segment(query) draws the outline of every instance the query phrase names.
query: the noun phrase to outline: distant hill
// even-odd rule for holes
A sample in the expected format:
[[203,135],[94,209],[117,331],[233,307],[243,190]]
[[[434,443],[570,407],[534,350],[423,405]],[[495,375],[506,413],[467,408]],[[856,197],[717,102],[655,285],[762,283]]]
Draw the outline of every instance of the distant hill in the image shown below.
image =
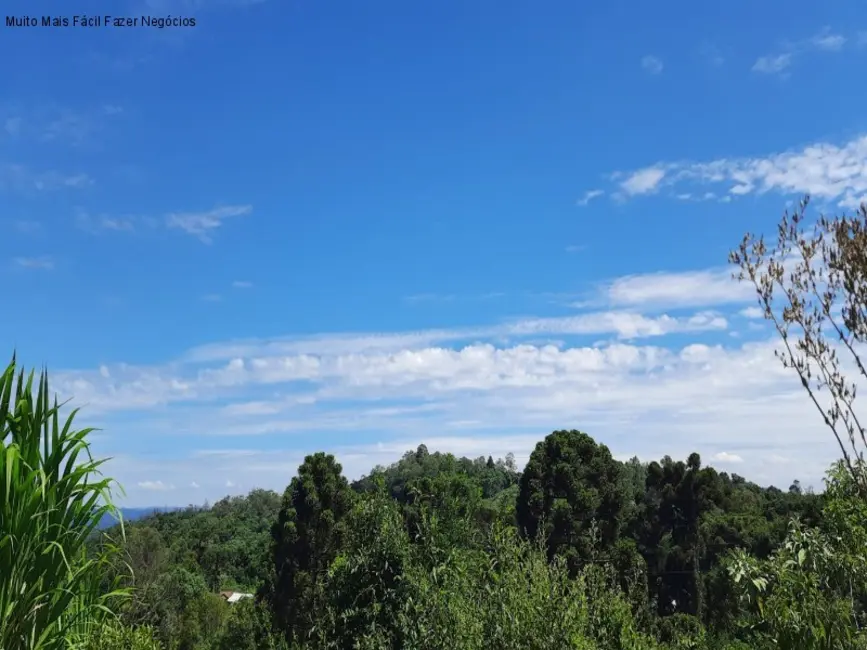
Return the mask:
[[[140,508],[120,508],[121,514],[125,523],[142,519],[156,513],[165,512],[171,512],[184,509],[180,507],[142,507]],[[117,523],[117,519],[107,514],[101,518],[98,528],[101,530],[109,528]]]

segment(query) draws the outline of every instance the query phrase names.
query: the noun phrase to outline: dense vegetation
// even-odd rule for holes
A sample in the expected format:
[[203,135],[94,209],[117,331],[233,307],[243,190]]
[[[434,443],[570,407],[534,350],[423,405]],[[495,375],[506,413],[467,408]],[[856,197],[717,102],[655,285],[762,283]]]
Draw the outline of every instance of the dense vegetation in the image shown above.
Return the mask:
[[[825,492],[803,491],[796,480],[785,492],[703,466],[700,458],[616,461],[606,446],[577,430],[555,431],[538,442],[525,468],[519,472],[512,458],[459,458],[420,447],[351,484],[333,455],[310,454],[281,495],[262,489],[206,507],[163,513],[100,532],[97,525],[106,514],[114,514],[109,481],[98,476],[99,462],[89,459],[86,430],[72,429],[74,413],[62,424],[44,374],[36,387],[11,363],[0,383],[0,650],[83,648],[88,650],[441,649],[721,650],[853,650],[867,647],[867,472],[857,446],[867,438],[850,409],[853,396],[841,378],[831,389],[839,409],[822,412],[843,450],[843,459],[828,470]],[[838,284],[860,311],[843,307],[850,352],[867,337],[867,283],[867,229],[835,229],[835,238],[858,237],[862,255],[848,261]],[[816,347],[816,335],[786,349],[812,398],[810,363],[823,365],[826,377],[834,378],[836,358]],[[775,300],[758,267],[764,252],[745,242],[737,261],[755,283],[770,320]],[[789,344],[788,322],[801,321],[802,332],[814,327],[796,293],[812,289],[804,279],[792,292],[778,329]],[[236,589],[256,596],[230,605],[218,593]],[[846,257],[835,253],[825,265],[832,270]],[[829,307],[815,318],[840,313]]]
[[[585,647],[590,648],[718,647],[756,647],[775,622],[762,620],[754,595],[756,576],[768,574],[767,589],[778,589],[778,574],[787,570],[785,545],[800,544],[802,532],[833,537],[837,509],[847,510],[848,474],[834,470],[827,494],[804,493],[796,482],[787,491],[763,487],[702,465],[696,453],[684,461],[617,462],[606,448],[579,431],[556,431],[539,442],[523,474],[508,460],[458,458],[420,448],[350,485],[332,455],[309,455],[282,497],[264,490],[220,501],[211,508],[157,514],[128,525],[125,552],[136,578],[136,591],[120,618],[129,626],[150,625],[166,648],[354,647],[391,648]],[[223,588],[255,592],[259,598],[228,607],[213,594]],[[852,627],[862,607],[847,599],[838,621]],[[791,599],[790,607],[800,603],[800,593],[772,592],[767,597]]]

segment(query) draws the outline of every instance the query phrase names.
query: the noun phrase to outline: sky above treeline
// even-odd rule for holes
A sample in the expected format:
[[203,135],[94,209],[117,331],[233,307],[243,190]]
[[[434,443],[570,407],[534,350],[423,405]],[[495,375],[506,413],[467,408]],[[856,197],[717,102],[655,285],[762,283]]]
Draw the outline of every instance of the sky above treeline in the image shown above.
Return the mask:
[[7,16],[101,16],[195,20],[195,27],[1,27],[0,58],[6,62],[0,89],[0,270],[7,300],[0,338],[25,366],[48,365],[58,395],[81,407],[80,424],[99,426],[93,446],[125,489],[124,506],[198,504],[259,487],[283,490],[307,452],[332,451],[353,479],[423,442],[432,450],[526,460],[536,442],[556,428],[583,429],[623,459],[684,458],[694,450],[716,468],[786,489],[795,477],[816,488],[839,449],[798,385],[773,357],[775,343],[749,288],[732,280],[726,257],[746,231],[772,234],[782,212],[810,192],[815,214],[852,210],[867,194],[867,119],[861,82],[867,59],[867,17],[860,2],[601,3],[496,1],[101,0],[5,3]]

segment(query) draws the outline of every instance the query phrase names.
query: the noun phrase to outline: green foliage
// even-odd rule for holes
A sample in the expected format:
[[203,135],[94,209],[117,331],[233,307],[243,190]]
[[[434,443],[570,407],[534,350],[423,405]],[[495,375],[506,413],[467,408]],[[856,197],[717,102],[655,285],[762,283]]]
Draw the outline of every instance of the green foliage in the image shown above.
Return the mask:
[[331,565],[324,589],[328,615],[323,618],[318,638],[328,645],[341,648],[350,647],[359,639],[389,639],[387,647],[401,648],[406,647],[400,624],[402,607],[413,597],[412,585],[408,582],[406,573],[410,562],[410,541],[397,504],[379,491],[362,496],[348,516],[343,550]]
[[405,507],[405,517],[407,521],[407,528],[414,540],[424,526],[424,517],[426,513],[435,512],[437,516],[438,530],[438,538],[446,548],[470,547],[473,543],[474,523],[478,515],[482,500],[482,489],[469,476],[456,473],[414,479],[407,483],[408,501]]
[[588,609],[588,634],[594,641],[598,650],[649,650],[656,647],[656,643],[647,635],[639,630],[632,613],[630,604],[617,587],[617,574],[610,567],[603,564],[591,564],[582,569],[582,576],[585,586]]
[[699,620],[694,616],[678,613],[660,620],[659,635],[660,641],[674,648],[699,648],[705,646],[705,631]]
[[[136,603],[142,605],[142,609],[131,613],[138,616],[130,619],[133,624],[150,624],[156,628],[157,636],[167,648],[172,648],[182,637],[182,632],[189,623],[189,610],[195,601],[207,595],[207,588],[201,575],[179,566],[175,566],[159,576],[155,581],[140,590]],[[184,638],[186,645],[190,643],[191,635],[187,634]]]
[[496,526],[488,534],[484,552],[466,551],[448,558],[433,570],[416,574],[415,579],[419,593],[409,636],[415,639],[416,647],[447,648],[452,641],[455,648],[590,648],[586,635],[588,617],[582,582],[570,579],[564,560],[557,558],[550,564],[544,547],[520,540],[515,529]]
[[[833,518],[821,512],[822,499],[794,486],[788,491],[761,488],[742,479],[702,467],[697,454],[680,463],[667,457],[648,465],[634,459],[622,465],[587,444],[590,466],[610,471],[589,471],[579,453],[550,473],[579,493],[586,488],[615,488],[622,506],[617,538],[606,544],[598,520],[590,515],[572,524],[578,532],[552,555],[543,538],[521,540],[513,534],[521,486],[513,462],[461,459],[420,448],[354,484],[359,498],[345,500],[334,517],[332,493],[349,495],[335,462],[324,455],[309,458],[287,490],[287,508],[274,507],[275,494],[261,491],[219,502],[212,508],[159,514],[131,525],[124,556],[136,573],[134,600],[122,615],[129,624],[153,624],[167,648],[204,646],[277,648],[288,639],[304,647],[433,647],[455,637],[466,647],[528,642],[508,626],[535,629],[528,612],[547,612],[542,601],[526,601],[513,584],[530,581],[547,589],[565,589],[583,608],[577,614],[556,599],[548,604],[566,616],[571,611],[583,621],[575,637],[590,648],[654,647],[653,635],[669,648],[733,649],[750,608],[741,601],[722,560],[730,549],[740,548],[762,560],[783,542],[791,516],[828,527]],[[265,598],[255,605],[249,600],[227,608],[227,619],[209,631],[197,614],[214,583],[214,558],[226,555],[234,539],[244,539],[235,556],[249,559],[247,567],[269,550],[262,531],[278,532],[271,523],[280,516],[296,545],[283,551],[290,562],[282,575],[291,589],[278,588],[277,573],[253,584]],[[542,565],[573,576],[564,587],[555,576],[538,572]],[[837,520],[856,521],[861,513],[837,507]],[[560,632],[542,629],[539,639],[552,638],[573,624],[564,622]],[[498,572],[489,568],[496,554],[514,559],[495,562]],[[301,527],[293,498],[303,503]],[[500,631],[496,637],[483,630],[487,624]],[[305,555],[310,550],[325,550],[318,558]],[[577,514],[585,516],[579,499],[574,499]],[[482,611],[479,603],[500,603]],[[271,536],[271,565],[276,547]]]
[[745,623],[757,639],[769,646],[784,649],[822,650],[863,648],[867,642],[867,636],[862,632],[867,574],[867,550],[865,546],[865,504],[860,494],[860,486],[852,476],[851,471],[864,471],[860,463],[853,466],[836,465],[829,473],[825,529],[808,528],[795,519],[783,544],[765,560],[757,559],[740,550],[732,553],[728,569],[750,611]]
[[[866,642],[856,634],[867,612],[867,508],[848,467],[836,465],[829,474],[826,496],[817,496],[795,484],[787,491],[763,488],[702,466],[697,453],[680,463],[667,457],[649,464],[615,461],[606,447],[577,431],[556,431],[538,444],[522,476],[512,460],[460,459],[419,448],[388,468],[379,468],[350,488],[332,455],[309,455],[282,497],[264,490],[219,501],[214,507],[156,514],[123,529],[119,526],[86,542],[96,523],[88,517],[70,566],[93,568],[68,596],[71,605],[37,648],[83,647],[87,650],[142,650],[451,649],[572,648],[586,650],[744,650],[748,648],[855,649]],[[214,592],[234,587],[259,592],[259,598],[230,605]],[[100,603],[130,592],[116,620],[102,617]],[[4,464],[21,473],[7,435],[3,439]],[[23,431],[22,418],[8,415],[3,429]],[[27,642],[6,643],[1,650],[31,648]],[[94,501],[87,505],[97,521],[103,512]],[[25,478],[9,484],[24,492]],[[2,551],[17,540],[6,534]]]
[[172,638],[172,641],[177,641],[177,650],[207,650],[213,647],[222,634],[229,612],[229,606],[220,595],[209,593],[199,593],[188,601],[184,607],[180,622],[180,628]]
[[519,486],[516,482],[488,499],[483,500],[479,508],[478,516],[481,521],[488,524],[495,523],[514,526],[517,522],[516,511],[516,504],[519,491]]
[[386,468],[376,467],[371,474],[353,483],[353,489],[359,492],[374,491],[377,477],[382,477],[386,491],[395,499],[402,503],[407,502],[410,498],[412,484],[417,483],[421,479],[433,479],[444,476],[462,476],[479,489],[483,499],[489,499],[517,483],[520,475],[516,469],[514,459],[511,455],[496,461],[482,457],[472,460],[438,452],[430,453],[425,445],[421,445],[414,451],[409,451],[396,463]]
[[590,436],[580,431],[555,431],[537,444],[521,477],[516,510],[518,524],[525,535],[532,539],[540,535],[545,539],[550,557],[560,554],[566,557],[573,572],[579,566],[593,557],[593,545],[596,534],[603,545],[611,545],[618,539],[622,522],[622,515],[627,499],[622,488],[623,484],[620,464],[614,460],[606,446],[597,444]]
[[277,627],[283,631],[289,639],[304,639],[314,624],[316,599],[319,588],[319,576],[323,575],[339,552],[342,533],[341,521],[352,506],[352,493],[346,480],[341,473],[341,467],[330,454],[318,453],[307,457],[285,491],[280,511],[272,530],[273,581],[268,594],[274,614]]
[[703,516],[715,508],[720,486],[716,472],[711,469],[702,470],[699,454],[692,454],[686,463],[675,462],[667,456],[661,463],[652,462],[647,468],[642,527],[638,538],[650,570],[650,582],[655,585],[656,597],[659,613],[665,615],[678,612],[701,616],[704,592],[701,573],[703,546],[700,524]]
[[271,612],[264,602],[245,599],[232,606],[225,626],[219,638],[214,645],[215,650],[289,650],[282,634],[277,634],[272,630]]
[[571,578],[563,558],[557,557],[549,563],[544,545],[521,540],[516,529],[497,525],[486,532],[480,549],[447,548],[450,531],[427,519],[436,517],[434,511],[423,511],[416,544],[409,544],[397,507],[376,493],[360,500],[348,519],[352,533],[344,553],[334,561],[325,588],[329,604],[313,648],[350,648],[456,650],[580,648],[606,650],[655,647],[655,643],[635,630],[629,607],[612,584],[596,574],[588,580]]
[[88,637],[84,650],[162,650],[162,646],[155,638],[151,629],[147,627],[132,628],[121,624],[116,621],[107,621],[95,629]]
[[743,586],[743,598],[755,606],[749,627],[764,643],[788,650],[825,650],[863,647],[865,639],[855,640],[855,619],[851,600],[840,592],[840,587],[832,577],[840,572],[839,558],[829,541],[816,530],[806,529],[794,522],[785,544],[766,561],[758,561],[739,549],[733,554],[731,573],[734,581]]
[[32,650],[62,648],[82,641],[111,604],[124,594],[118,590],[101,591],[101,577],[110,562],[114,547],[105,543],[98,553],[88,553],[87,540],[104,514],[115,512],[110,495],[111,480],[100,477],[99,468],[103,462],[91,459],[87,439],[91,429],[73,430],[74,411],[61,423],[58,404],[50,400],[47,373],[43,372],[34,390],[32,371],[26,379],[23,371],[16,377],[14,359],[0,377],[0,647],[4,650]]
[[158,530],[150,526],[144,525],[128,528],[125,541],[123,545],[124,559],[132,570],[132,576],[136,585],[140,588],[151,584],[166,570],[168,562],[168,552]]
[[[151,570],[146,567],[150,563],[164,561],[171,565],[179,565],[202,575],[209,589],[214,591],[226,589],[253,591],[266,581],[271,573],[271,559],[268,552],[272,526],[280,509],[280,497],[275,492],[259,489],[251,491],[246,497],[226,497],[209,508],[190,508],[174,512],[158,513],[127,526],[130,531],[149,528],[158,533],[159,541],[150,533],[142,533],[150,537],[126,543],[127,559],[136,571],[136,585],[140,587],[148,583]],[[143,568],[148,575],[140,574]],[[146,541],[144,548],[138,548]]]

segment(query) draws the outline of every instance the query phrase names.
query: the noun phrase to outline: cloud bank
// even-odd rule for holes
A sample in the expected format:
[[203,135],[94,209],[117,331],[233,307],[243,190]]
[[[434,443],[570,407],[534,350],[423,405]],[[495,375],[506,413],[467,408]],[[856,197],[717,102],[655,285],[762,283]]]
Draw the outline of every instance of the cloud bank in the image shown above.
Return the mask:
[[[389,463],[417,444],[470,456],[514,454],[523,463],[537,441],[556,428],[580,428],[611,447],[617,456],[656,459],[667,453],[678,458],[699,450],[706,462],[762,482],[788,486],[795,467],[802,482],[820,487],[822,474],[835,453],[834,443],[802,394],[796,379],[779,367],[768,328],[755,326],[750,295],[721,268],[689,272],[620,277],[599,286],[597,292],[608,308],[563,317],[531,318],[472,328],[402,332],[327,334],[217,343],[192,349],[175,359],[152,367],[110,363],[94,369],[67,370],[54,374],[54,385],[62,397],[70,397],[107,432],[99,447],[111,453],[113,441],[139,436],[164,450],[159,459],[118,454],[112,463],[135,503],[152,503],[154,491],[165,492],[169,503],[183,503],[261,487],[283,489],[306,453],[324,449],[336,454],[350,477],[357,477],[379,463]],[[175,438],[186,437],[183,448],[199,445],[200,453],[170,454]],[[732,346],[732,331],[744,335]],[[642,311],[618,311],[625,305]]]

